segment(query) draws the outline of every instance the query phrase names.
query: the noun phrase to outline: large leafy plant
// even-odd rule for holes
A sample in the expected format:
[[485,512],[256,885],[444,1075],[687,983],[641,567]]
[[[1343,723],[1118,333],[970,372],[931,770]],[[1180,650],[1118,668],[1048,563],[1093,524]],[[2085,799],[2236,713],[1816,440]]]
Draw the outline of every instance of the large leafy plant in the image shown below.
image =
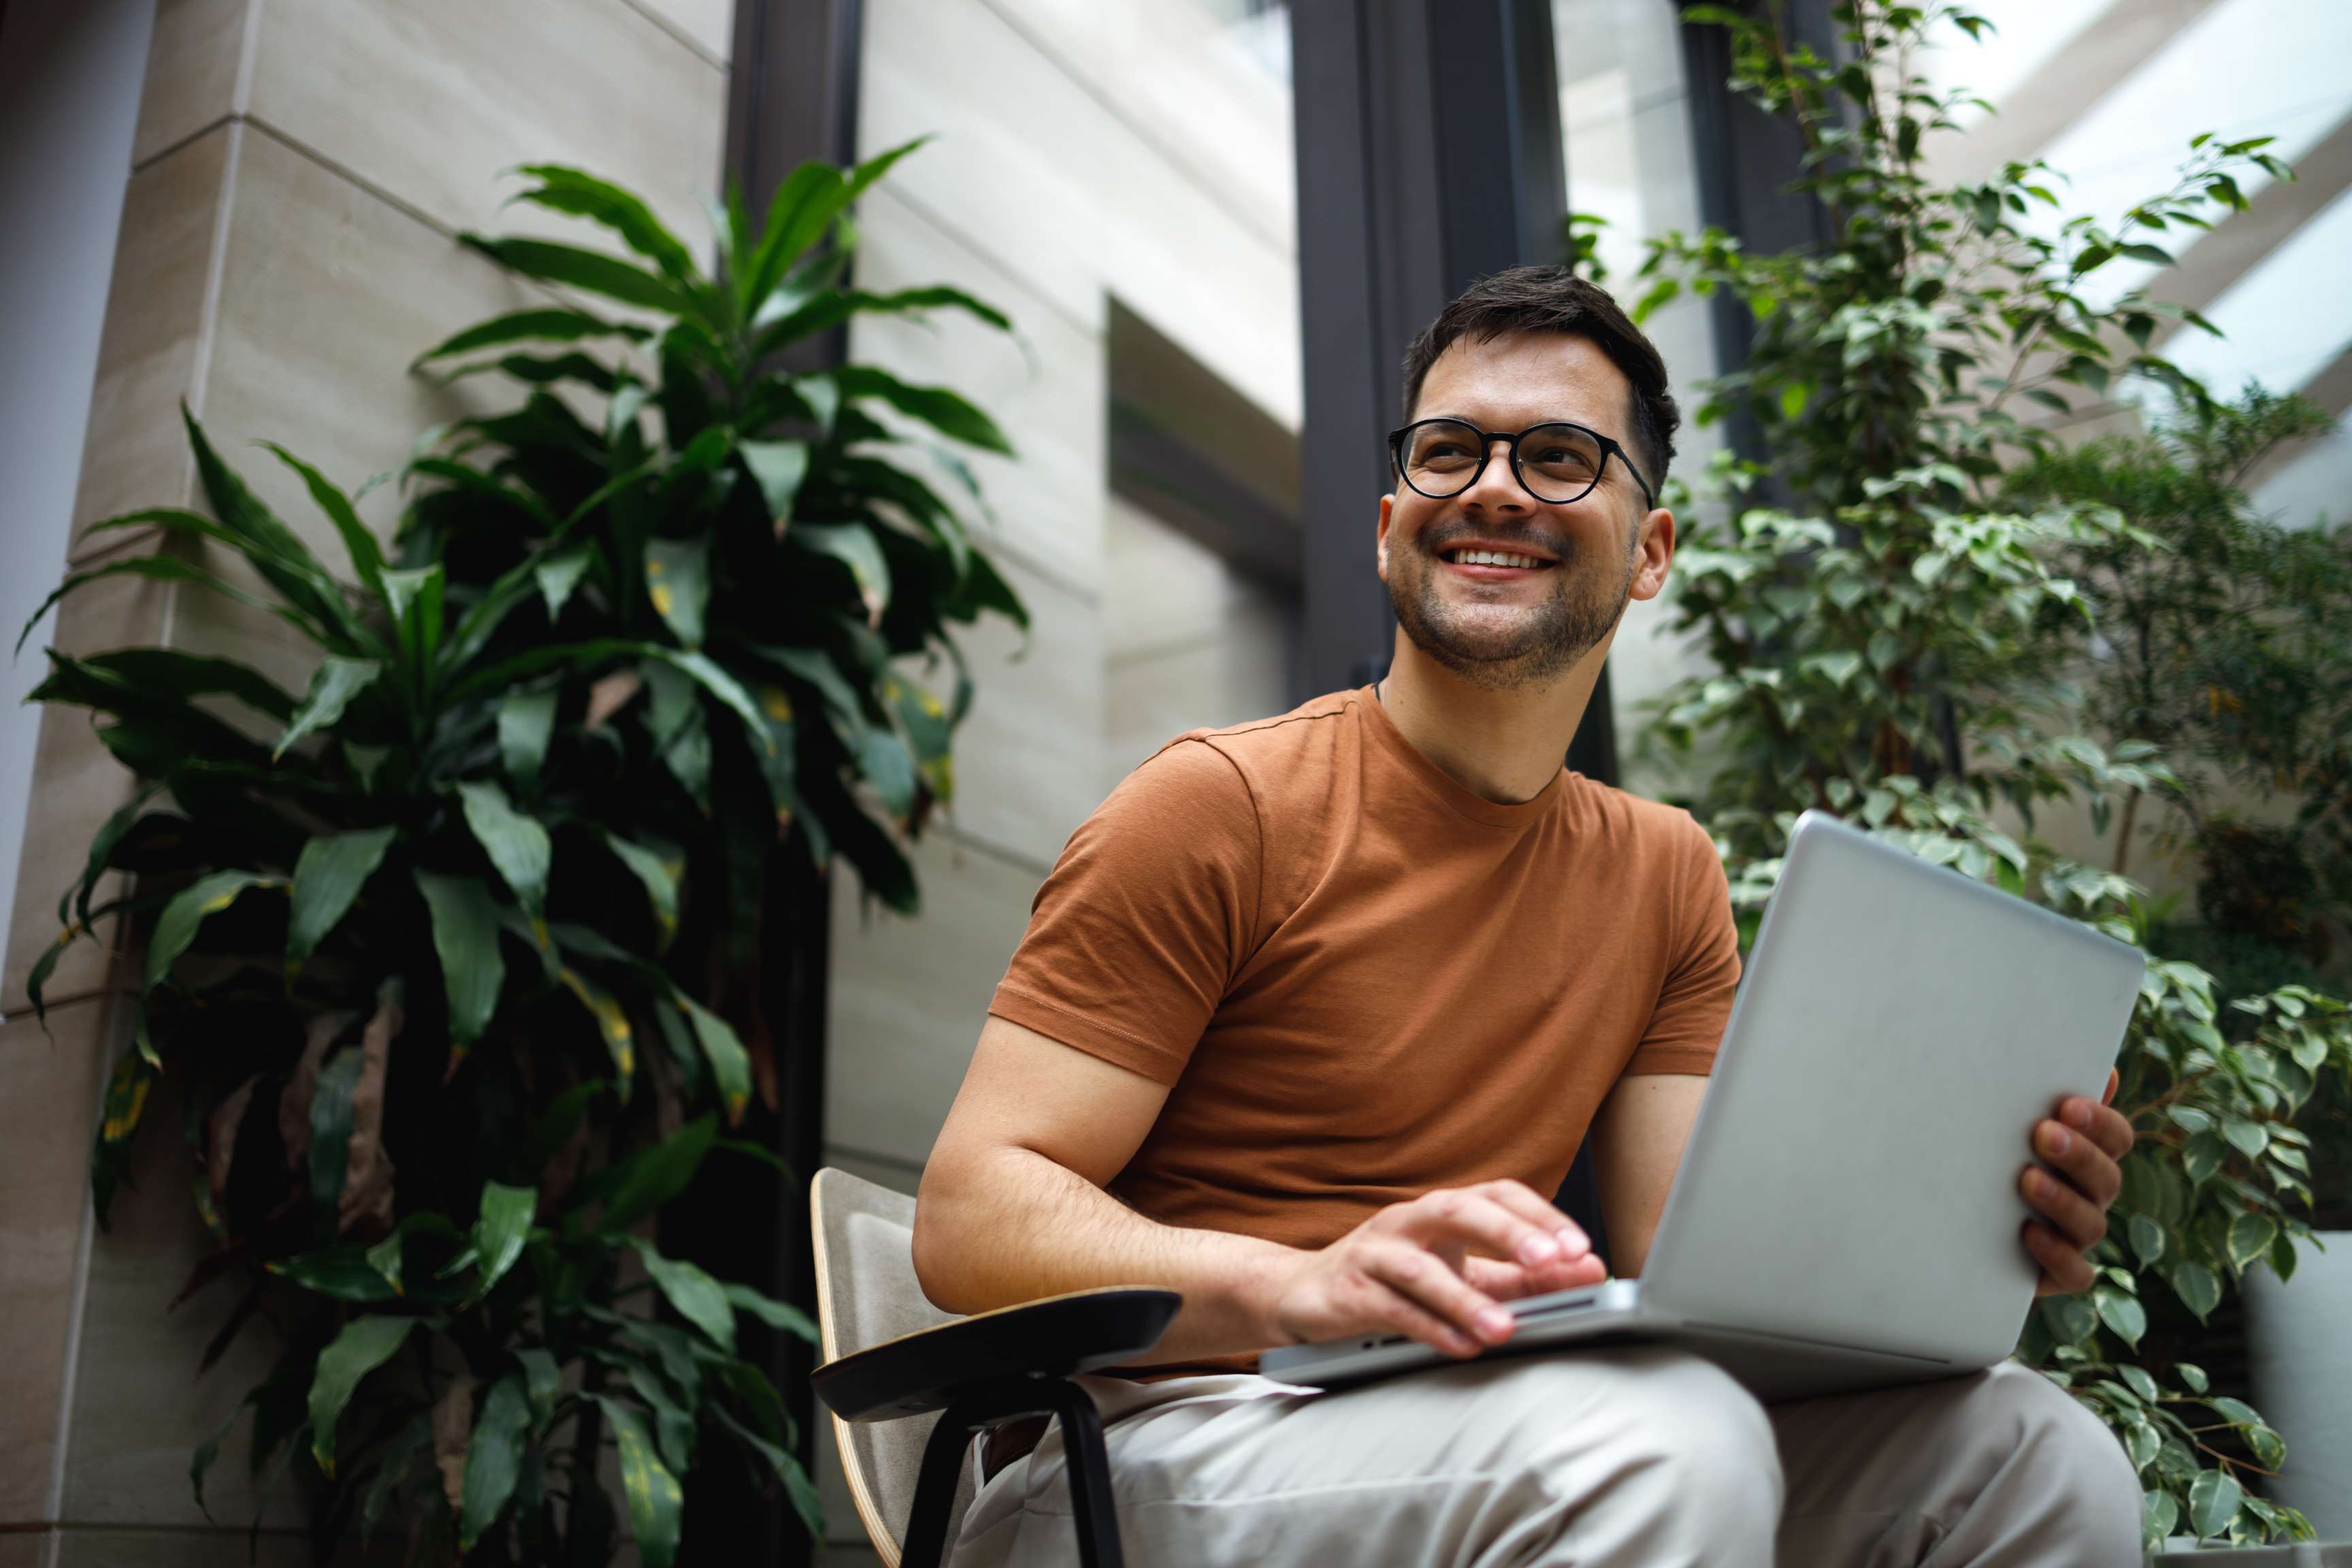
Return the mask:
[[[1006,454],[1011,446],[989,417],[949,388],[910,384],[870,364],[795,371],[796,350],[862,313],[917,314],[950,308],[1003,330],[1003,315],[960,290],[938,286],[878,296],[847,286],[847,206],[914,144],[846,171],[810,163],[778,188],[764,227],[754,231],[739,200],[713,212],[720,270],[710,276],[636,197],[572,169],[533,165],[516,200],[593,220],[618,237],[626,257],[534,238],[464,236],[464,242],[523,279],[604,300],[616,314],[571,307],[527,310],[468,327],[419,358],[453,377],[495,369],[533,389],[520,408],[434,432],[410,470],[428,485],[404,541],[408,551],[446,558],[463,579],[491,582],[532,559],[551,609],[539,668],[596,681],[595,717],[667,774],[674,813],[715,826],[736,894],[726,925],[739,963],[754,937],[762,849],[783,822],[820,863],[838,852],[883,901],[911,911],[918,889],[898,842],[953,794],[950,743],[973,689],[947,627],[993,610],[1026,626],[1025,610],[932,481],[948,482],[976,507],[980,486],[954,446]],[[753,710],[729,715],[698,700],[688,668],[722,673]],[[548,551],[556,522],[585,509],[580,526]],[[944,667],[943,692],[919,676]]]
[[[941,301],[994,314],[947,290],[873,300],[841,287],[847,205],[888,160],[849,172],[812,164],[788,181],[758,234],[731,208],[717,281],[665,246],[662,277],[545,241],[480,241],[509,261],[637,293],[635,319],[608,321],[566,304],[488,322],[436,354],[548,336],[639,345],[660,376],[508,353],[498,367],[540,385],[513,414],[470,421],[427,441],[403,478],[413,496],[389,555],[329,479],[277,447],[346,550],[347,575],[331,572],[187,422],[208,512],[158,508],[97,524],[94,533],[160,530],[165,549],[71,575],[56,596],[122,575],[222,595],[283,621],[317,660],[299,695],[236,660],[144,647],[52,660],[39,700],[84,708],[138,784],[60,901],[61,939],[29,977],[36,1007],[65,947],[120,914],[144,938],[131,1051],[113,1068],[92,1168],[103,1223],[158,1089],[176,1103],[194,1159],[194,1205],[217,1243],[183,1294],[221,1285],[236,1295],[205,1365],[260,1317],[278,1326],[282,1352],[191,1466],[198,1493],[236,1422],[265,1494],[290,1469],[306,1479],[318,1554],[391,1531],[415,1561],[604,1563],[617,1551],[623,1507],[643,1561],[674,1560],[687,1479],[713,1464],[749,1464],[817,1523],[784,1402],[737,1341],[741,1319],[810,1339],[802,1313],[660,1251],[648,1223],[712,1159],[774,1163],[760,1145],[726,1134],[761,1087],[755,1006],[726,983],[755,950],[772,863],[840,851],[891,902],[911,906],[914,886],[896,841],[947,788],[951,710],[891,661],[903,653],[954,657],[941,623],[1019,607],[942,502],[870,449],[898,441],[861,405],[903,405],[986,447],[1003,442],[961,398],[853,367],[794,376],[760,367],[816,321]],[[642,203],[583,175],[546,168],[528,196],[659,245]],[[616,1449],[622,1506],[607,1496],[600,1458]],[[646,326],[656,296],[692,317]]]
[[[1653,738],[1698,770],[1695,807],[1715,832],[1748,930],[1771,890],[1796,815],[1815,808],[1847,816],[1937,861],[2145,945],[2152,935],[2143,890],[2119,875],[2068,862],[2032,838],[2036,806],[2082,799],[2103,831],[2113,799],[2178,784],[2160,737],[2083,733],[2071,668],[2094,636],[2093,601],[2069,568],[2085,558],[2162,552],[2166,542],[2094,495],[2011,489],[2011,470],[2059,442],[2021,409],[2069,410],[2134,378],[2200,408],[2207,395],[2150,348],[2166,318],[2198,319],[2098,276],[2105,268],[2168,261],[2158,238],[2245,204],[2237,178],[2250,165],[2287,175],[2261,142],[2195,141],[2178,182],[2110,226],[2064,214],[2053,173],[2018,162],[1979,184],[1938,184],[1921,158],[1928,137],[1955,132],[1965,92],[1937,90],[1915,67],[1932,30],[1988,26],[1961,4],[1848,0],[1836,8],[1844,47],[1833,60],[1786,39],[1776,11],[1688,6],[1685,18],[1731,29],[1735,88],[1801,129],[1806,151],[1797,188],[1822,205],[1831,241],[1817,251],[1756,257],[1718,231],[1652,242],[1644,310],[1684,290],[1731,293],[1754,328],[1745,363],[1709,389],[1702,420],[1736,411],[1751,419],[1765,462],[1723,462],[1727,521],[1691,527],[1677,559],[1676,620],[1712,667],[1665,694]],[[2279,1436],[2191,1362],[2161,1353],[2150,1333],[2149,1287],[2201,1321],[2251,1266],[2292,1272],[2296,1240],[2310,1237],[2307,1141],[2293,1121],[2322,1073],[2352,1073],[2352,1022],[2336,1001],[2298,987],[2220,1004],[2209,975],[2184,962],[2153,963],[2124,1048],[2119,1100],[2139,1134],[2091,1292],[2041,1303],[2019,1349],[2108,1421],[2143,1479],[2147,1536],[2308,1534],[2307,1523],[2250,1489],[2284,1453]]]

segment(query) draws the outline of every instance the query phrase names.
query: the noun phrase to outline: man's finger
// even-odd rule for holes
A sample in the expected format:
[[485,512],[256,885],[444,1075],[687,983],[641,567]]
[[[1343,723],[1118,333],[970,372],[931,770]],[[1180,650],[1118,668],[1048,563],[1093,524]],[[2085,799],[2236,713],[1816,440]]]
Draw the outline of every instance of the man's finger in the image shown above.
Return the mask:
[[2134,1144],[2135,1135],[2128,1119],[2107,1104],[2095,1102],[2077,1097],[2061,1102],[2056,1120],[2088,1137],[2111,1157],[2119,1160]]
[[1367,1247],[1360,1264],[1370,1279],[1388,1287],[1429,1314],[1484,1344],[1497,1344],[1509,1337],[1514,1321],[1497,1302],[1472,1286],[1432,1254],[1404,1242]]
[[2021,1174],[2019,1188],[2027,1200],[2078,1251],[2087,1249],[2104,1237],[2105,1230],[2105,1208],[2090,1201],[2072,1186],[2038,1167],[2028,1167]]
[[2113,1202],[2121,1190],[2121,1172],[2115,1154],[2091,1135],[2059,1121],[2045,1120],[2035,1126],[2033,1140],[2034,1152],[2057,1171],[2079,1192],[2103,1208]]
[[1598,1284],[1606,1277],[1606,1269],[1597,1256],[1588,1253],[1575,1258],[1561,1258],[1532,1268],[1502,1260],[1475,1257],[1465,1258],[1462,1271],[1469,1284],[1497,1300],[1504,1301]]
[[1534,1190],[1516,1180],[1499,1179],[1475,1189],[1531,1224],[1551,1234],[1559,1243],[1564,1253],[1572,1257],[1591,1253],[1591,1240],[1581,1227]]
[[1534,1267],[1561,1257],[1564,1249],[1559,1237],[1540,1225],[1532,1223],[1482,1192],[1469,1189],[1445,1189],[1425,1194],[1400,1210],[1400,1224],[1405,1234],[1423,1246],[1468,1245],[1492,1257]]
[[2074,1294],[2088,1289],[2095,1280],[2095,1271],[2080,1252],[2069,1246],[2065,1240],[2042,1223],[2030,1221],[2023,1226],[2023,1238],[2027,1250],[2042,1269],[2042,1277],[2037,1285],[2035,1295]]

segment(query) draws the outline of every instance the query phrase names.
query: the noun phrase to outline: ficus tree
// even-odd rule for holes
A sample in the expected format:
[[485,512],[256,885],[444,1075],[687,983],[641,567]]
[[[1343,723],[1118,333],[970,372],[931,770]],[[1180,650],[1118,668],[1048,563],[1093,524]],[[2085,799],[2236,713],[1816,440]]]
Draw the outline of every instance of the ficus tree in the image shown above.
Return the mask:
[[[1720,230],[1653,239],[1637,316],[1685,291],[1731,294],[1751,330],[1744,359],[1706,390],[1702,422],[1738,411],[1753,423],[1752,458],[1726,457],[1715,470],[1721,511],[1685,529],[1672,616],[1704,667],[1662,697],[1650,740],[1696,772],[1692,806],[1717,837],[1745,928],[1751,935],[1798,814],[1816,808],[1849,817],[1933,859],[2146,946],[2153,933],[2144,890],[2116,873],[2066,861],[2033,837],[2037,808],[2078,802],[2104,832],[2114,801],[2179,784],[2166,737],[2086,730],[2078,672],[2102,607],[2074,572],[2082,560],[2154,557],[2168,542],[2092,489],[2016,489],[2013,472],[2063,445],[2050,417],[2108,404],[2131,385],[2194,409],[2211,400],[2156,349],[2158,331],[2207,325],[2124,275],[2169,262],[2168,244],[2243,205],[2246,171],[2291,177],[2261,140],[2195,139],[2175,182],[2113,220],[2066,213],[2061,177],[2037,162],[2012,162],[1981,183],[1939,179],[1924,155],[1932,137],[1957,133],[1969,93],[1935,88],[1918,63],[1938,32],[1979,34],[1990,24],[1954,1],[1843,0],[1838,48],[1826,56],[1787,38],[1777,7],[1686,6],[1685,19],[1730,30],[1735,89],[1798,128],[1805,149],[1797,189],[1822,205],[1827,243],[1787,255],[1756,256]],[[2294,1119],[2323,1074],[2352,1075],[2352,1023],[2338,1002],[2301,986],[2223,1001],[2201,969],[2160,958],[2151,965],[2122,1052],[2119,1100],[2139,1137],[2088,1294],[2042,1302],[2019,1351],[2106,1419],[2143,1479],[2147,1537],[2307,1535],[2306,1523],[2258,1493],[2284,1450],[2282,1437],[2191,1361],[2151,1356],[2146,1289],[2163,1290],[2201,1321],[2250,1267],[2290,1274],[2309,1228],[2308,1141]]]

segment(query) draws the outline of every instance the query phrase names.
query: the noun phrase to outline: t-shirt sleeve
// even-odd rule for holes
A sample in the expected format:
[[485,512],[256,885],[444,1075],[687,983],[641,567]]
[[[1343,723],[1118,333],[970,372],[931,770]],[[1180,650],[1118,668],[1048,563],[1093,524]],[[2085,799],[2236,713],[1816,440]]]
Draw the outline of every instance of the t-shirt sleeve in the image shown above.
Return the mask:
[[1693,821],[1678,860],[1674,948],[1664,984],[1644,1036],[1623,1070],[1624,1074],[1709,1074],[1728,1019],[1740,974],[1738,938],[1726,876],[1708,836]]
[[990,1013],[1166,1085],[1174,1086],[1251,944],[1260,891],[1260,825],[1251,792],[1232,761],[1204,740],[1173,742],[1129,777],[1074,834],[1034,901],[1029,926],[991,1004]]

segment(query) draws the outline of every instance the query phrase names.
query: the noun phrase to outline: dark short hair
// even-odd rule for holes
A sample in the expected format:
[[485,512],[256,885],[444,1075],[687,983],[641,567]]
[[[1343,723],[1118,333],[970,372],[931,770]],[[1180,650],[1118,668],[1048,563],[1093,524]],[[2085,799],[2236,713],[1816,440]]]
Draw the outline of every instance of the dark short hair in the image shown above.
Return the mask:
[[1516,333],[1554,333],[1585,339],[1600,349],[1631,383],[1632,425],[1625,442],[1649,470],[1642,476],[1654,490],[1663,484],[1674,455],[1674,436],[1681,421],[1678,406],[1668,391],[1666,369],[1661,354],[1605,289],[1557,266],[1530,265],[1513,268],[1479,279],[1447,305],[1411,345],[1404,359],[1402,408],[1412,419],[1429,368],[1446,349],[1464,337],[1481,342]]

